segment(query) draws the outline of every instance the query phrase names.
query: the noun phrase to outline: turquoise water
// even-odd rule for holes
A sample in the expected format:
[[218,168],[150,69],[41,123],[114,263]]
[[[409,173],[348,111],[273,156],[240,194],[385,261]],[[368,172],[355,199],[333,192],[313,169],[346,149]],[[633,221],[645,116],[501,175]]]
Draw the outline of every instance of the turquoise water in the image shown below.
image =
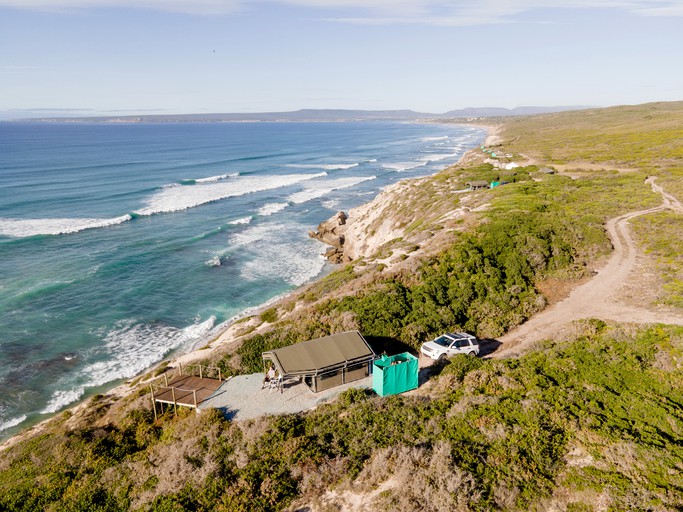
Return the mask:
[[457,160],[465,151],[480,144],[485,132],[475,127],[395,123],[227,123],[205,124],[32,124],[0,123],[0,440],[105,386],[133,376],[174,352],[188,350],[214,336],[225,322],[246,310],[305,283],[329,270],[321,254],[326,248],[306,235],[308,230],[341,209],[346,210],[371,200],[382,188],[400,179],[430,174]]

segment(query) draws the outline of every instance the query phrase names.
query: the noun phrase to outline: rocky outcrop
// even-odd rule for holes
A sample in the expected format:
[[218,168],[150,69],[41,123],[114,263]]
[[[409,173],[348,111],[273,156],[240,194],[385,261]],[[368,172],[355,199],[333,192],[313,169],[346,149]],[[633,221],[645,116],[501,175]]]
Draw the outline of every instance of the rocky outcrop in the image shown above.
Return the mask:
[[329,219],[319,224],[316,231],[309,230],[308,235],[326,244],[332,246],[323,254],[329,261],[335,263],[344,263],[352,260],[344,254],[344,245],[346,241],[346,232],[347,226],[346,222],[348,218],[345,212],[341,211]]

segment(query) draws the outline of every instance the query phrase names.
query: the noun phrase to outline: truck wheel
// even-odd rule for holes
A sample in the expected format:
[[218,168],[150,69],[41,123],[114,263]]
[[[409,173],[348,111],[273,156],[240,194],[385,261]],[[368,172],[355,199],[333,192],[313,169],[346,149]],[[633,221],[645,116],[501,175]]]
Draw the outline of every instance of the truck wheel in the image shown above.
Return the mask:
[[442,363],[441,364],[445,363],[446,359],[446,354],[441,354],[438,359],[438,363]]
[[474,351],[470,351],[468,354],[468,356],[473,357],[477,356],[476,355],[476,354]]

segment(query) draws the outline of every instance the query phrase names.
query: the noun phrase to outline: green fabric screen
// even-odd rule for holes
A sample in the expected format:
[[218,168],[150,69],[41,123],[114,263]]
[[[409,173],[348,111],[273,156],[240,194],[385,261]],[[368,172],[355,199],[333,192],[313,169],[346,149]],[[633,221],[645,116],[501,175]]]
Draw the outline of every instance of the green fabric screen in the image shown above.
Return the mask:
[[402,393],[414,389],[418,388],[418,359],[409,353],[404,353],[391,356],[383,356],[373,362],[373,389],[378,395],[383,396]]

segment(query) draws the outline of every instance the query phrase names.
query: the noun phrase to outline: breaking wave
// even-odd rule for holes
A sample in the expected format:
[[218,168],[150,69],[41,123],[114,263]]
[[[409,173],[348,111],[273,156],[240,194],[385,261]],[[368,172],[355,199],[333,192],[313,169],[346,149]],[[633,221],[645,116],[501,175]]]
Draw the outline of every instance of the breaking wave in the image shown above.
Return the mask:
[[107,227],[124,223],[131,220],[133,216],[128,214],[117,217],[108,219],[92,218],[52,218],[22,219],[0,218],[0,235],[16,238],[21,238],[42,235],[57,235],[75,233],[86,230],[91,229]]
[[233,225],[241,225],[248,224],[252,221],[252,217],[251,216],[247,216],[247,217],[242,218],[228,222],[228,224]]
[[18,417],[10,419],[1,423],[0,424],[0,432],[7,429],[14,427],[20,424],[27,419],[27,415],[23,415]]
[[349,177],[330,180],[324,180],[312,181],[305,184],[304,190],[289,195],[287,199],[291,202],[297,204],[302,203],[325,196],[331,192],[336,190],[348,188],[354,186],[363,182],[376,179],[376,176],[368,177]]
[[285,166],[291,168],[308,169],[312,169],[335,170],[344,170],[356,167],[360,165],[359,163],[352,163],[350,164],[288,164]]
[[386,163],[381,163],[382,167],[399,172],[405,171],[413,169],[427,165],[429,162],[424,160],[419,162],[408,162]]
[[324,172],[315,174],[299,174],[276,176],[240,176],[239,179],[197,184],[191,187],[177,187],[163,188],[147,200],[147,205],[133,213],[145,216],[161,213],[177,212],[212,202],[232,197],[285,187],[328,175]]
[[289,203],[285,202],[283,203],[268,203],[264,205],[258,210],[258,214],[262,216],[269,216],[282,210],[283,210],[289,206]]
[[240,173],[236,172],[238,173],[233,173],[214,176],[204,178],[200,178],[195,180],[195,183],[208,183],[215,182],[223,180],[234,177],[238,177]]
[[75,378],[66,379],[58,383],[59,389],[53,392],[48,404],[41,412],[45,414],[53,413],[80,399],[88,388],[98,387],[117,380],[130,378],[142,372],[164,358],[173,350],[183,347],[190,347],[199,340],[207,337],[212,333],[216,318],[212,316],[206,321],[190,325],[182,329],[156,324],[138,324],[131,321],[120,322],[117,326],[106,334],[103,345],[93,350],[85,356],[89,359],[101,359],[85,366]]

